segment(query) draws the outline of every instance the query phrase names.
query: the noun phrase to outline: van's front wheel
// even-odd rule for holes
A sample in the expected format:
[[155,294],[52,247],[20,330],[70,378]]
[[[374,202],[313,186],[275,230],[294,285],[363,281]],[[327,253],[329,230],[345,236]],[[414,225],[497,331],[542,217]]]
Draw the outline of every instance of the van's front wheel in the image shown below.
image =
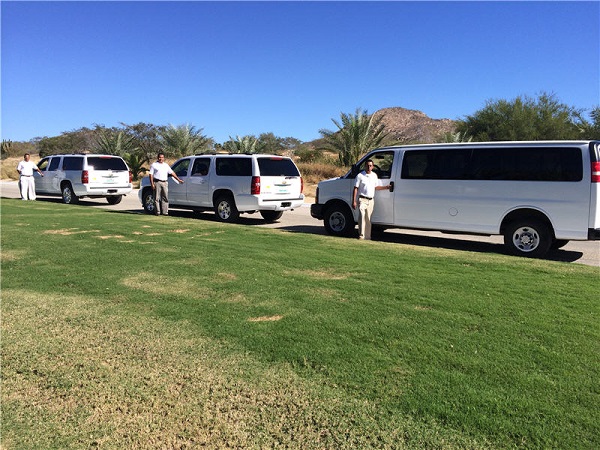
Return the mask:
[[504,233],[504,243],[510,253],[514,255],[537,258],[543,257],[548,251],[553,241],[552,235],[548,226],[541,221],[533,220],[520,220],[512,223],[508,225]]
[[339,204],[328,207],[324,216],[324,225],[328,234],[339,236],[349,236],[351,232],[355,229],[355,224],[353,215],[347,206]]

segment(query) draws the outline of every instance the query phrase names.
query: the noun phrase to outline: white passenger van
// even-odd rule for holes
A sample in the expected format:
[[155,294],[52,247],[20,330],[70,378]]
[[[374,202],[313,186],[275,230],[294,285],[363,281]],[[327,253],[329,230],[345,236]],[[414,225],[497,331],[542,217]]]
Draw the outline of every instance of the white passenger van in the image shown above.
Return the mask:
[[439,144],[390,147],[373,150],[365,156],[343,177],[319,182],[315,204],[311,205],[311,216],[324,221],[325,229],[332,235],[350,235],[354,230],[358,213],[350,207],[355,176],[363,169],[367,158],[374,161],[375,171],[383,184],[392,184],[391,190],[377,190],[373,220],[374,226],[382,228],[393,227],[479,235],[503,235],[505,245],[512,254],[541,258],[551,248],[560,248],[571,240],[600,240],[600,141],[536,141],[532,142],[510,142]]

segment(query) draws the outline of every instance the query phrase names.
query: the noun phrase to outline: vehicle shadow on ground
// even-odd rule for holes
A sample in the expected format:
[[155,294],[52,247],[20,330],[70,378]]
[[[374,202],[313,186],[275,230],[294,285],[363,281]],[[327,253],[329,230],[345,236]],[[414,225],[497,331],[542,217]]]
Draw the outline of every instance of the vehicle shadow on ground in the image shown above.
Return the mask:
[[[507,254],[503,245],[498,243],[472,241],[443,236],[426,236],[406,234],[396,231],[392,232],[388,231],[377,234],[377,241],[403,245],[411,245],[423,247],[436,248],[482,253]],[[328,236],[321,222],[314,225],[301,225],[281,226],[277,223],[268,225],[260,216],[252,217],[241,215],[238,221],[240,225],[272,228],[294,233],[321,235]],[[566,262],[575,262],[584,256],[582,252],[559,249],[549,251],[544,259],[549,261]],[[187,218],[218,222],[212,211],[202,212],[197,212],[186,210],[173,210],[168,213],[173,217]],[[106,210],[112,213],[148,215],[141,209],[117,210]],[[106,203],[101,200],[94,201],[80,200],[78,204],[90,206],[105,207]],[[58,197],[38,198],[39,201],[54,203],[62,203],[62,199]],[[341,239],[332,235],[331,239]]]
[[[424,236],[409,234],[404,234],[397,231],[379,233],[374,240],[381,242],[404,245],[409,245],[432,248],[439,248],[462,251],[485,253],[507,254],[504,244],[462,240],[457,238],[429,236]],[[559,249],[550,251],[543,259],[552,261],[565,262],[574,262],[583,257],[582,252]],[[278,228],[291,232],[327,235],[322,226],[292,226]],[[351,237],[346,239],[352,239],[357,237]],[[334,239],[340,239],[336,237],[331,237]]]

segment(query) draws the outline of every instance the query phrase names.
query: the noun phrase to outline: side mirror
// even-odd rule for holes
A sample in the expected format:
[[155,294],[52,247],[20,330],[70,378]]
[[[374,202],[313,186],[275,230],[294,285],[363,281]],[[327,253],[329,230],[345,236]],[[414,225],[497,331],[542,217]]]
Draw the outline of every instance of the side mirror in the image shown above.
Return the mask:
[[357,164],[353,164],[351,168],[351,174],[352,178],[355,178],[358,173],[360,172],[359,167]]

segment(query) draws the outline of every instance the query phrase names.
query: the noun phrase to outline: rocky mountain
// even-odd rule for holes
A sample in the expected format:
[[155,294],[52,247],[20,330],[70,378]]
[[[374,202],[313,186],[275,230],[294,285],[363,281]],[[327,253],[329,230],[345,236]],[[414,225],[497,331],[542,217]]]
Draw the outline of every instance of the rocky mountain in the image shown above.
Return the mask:
[[439,142],[439,136],[449,132],[453,132],[455,127],[455,121],[448,119],[432,119],[422,112],[417,110],[411,110],[399,107],[393,107],[377,110],[373,116],[383,116],[383,122],[392,139],[400,143],[428,143]]
[[[455,131],[456,122],[450,119],[433,119],[429,117],[424,113],[420,111],[407,109],[400,107],[382,108],[374,113],[375,116],[383,115],[383,121],[389,134],[387,144],[431,143],[440,142],[440,137],[446,133]],[[322,148],[324,144],[323,138],[311,141],[307,144],[314,148]]]

